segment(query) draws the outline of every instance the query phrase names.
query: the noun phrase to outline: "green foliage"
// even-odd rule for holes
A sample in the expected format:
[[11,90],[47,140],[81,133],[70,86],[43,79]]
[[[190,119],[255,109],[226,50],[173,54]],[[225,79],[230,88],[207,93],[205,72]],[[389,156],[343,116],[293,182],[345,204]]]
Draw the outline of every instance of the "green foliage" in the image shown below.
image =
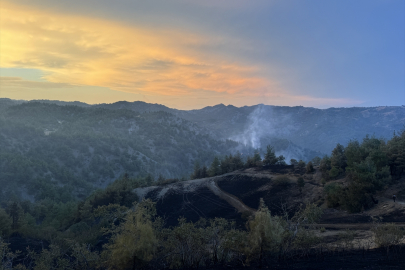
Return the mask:
[[145,178],[140,178],[130,179],[126,174],[122,178],[118,179],[108,186],[103,190],[98,190],[89,196],[86,201],[79,204],[79,209],[83,208],[87,201],[91,208],[96,208],[100,206],[112,204],[117,204],[129,207],[132,203],[138,199],[136,195],[132,190],[136,188],[144,185],[148,185],[150,181],[150,174]]
[[315,166],[319,166],[321,161],[321,158],[317,156],[313,158],[312,161],[313,165]]
[[306,166],[306,173],[313,173],[315,171],[313,165],[314,164],[310,161],[309,161]]
[[326,194],[327,204],[328,207],[336,207],[340,205],[341,200],[343,193],[343,188],[340,184],[336,183],[330,183],[326,185],[325,184],[324,190]]
[[277,163],[275,164],[280,165],[287,165],[285,161],[285,157],[283,155],[279,155],[281,156],[277,157]]
[[253,220],[249,221],[248,225],[249,227],[249,233],[248,237],[249,241],[249,248],[248,252],[249,256],[258,255],[261,261],[265,252],[276,252],[280,247],[282,243],[283,239],[284,229],[281,220],[277,217],[273,217],[264,202],[261,198],[259,208],[255,214]]
[[400,132],[400,134],[394,134],[393,138],[387,143],[386,148],[387,157],[390,168],[390,174],[399,178],[403,173],[405,168],[405,129]]
[[[125,172],[132,178],[150,174],[155,177],[160,174],[168,178],[177,178],[191,173],[192,161],[199,160],[205,164],[212,160],[215,154],[222,155],[233,151],[239,144],[230,140],[220,141],[196,130],[196,125],[166,112],[152,112],[139,114],[129,110],[117,109],[89,108],[74,106],[61,106],[36,102],[6,107],[0,116],[0,186],[0,202],[6,202],[16,196],[21,199],[25,191],[35,200],[51,199],[65,203],[86,197],[97,188],[104,187]],[[154,181],[145,181],[150,185]],[[44,135],[46,130],[51,132]]]
[[209,176],[211,177],[219,175],[222,173],[220,161],[218,157],[215,157],[211,164],[211,165],[208,172]]
[[339,144],[337,144],[337,146],[333,149],[330,160],[332,169],[333,168],[336,168],[338,171],[343,172],[344,172],[345,167],[347,166],[347,162],[346,157],[344,152],[345,150],[343,145]]
[[180,218],[178,226],[164,232],[165,241],[164,246],[166,254],[170,254],[167,257],[167,261],[171,268],[198,268],[203,262],[204,258],[209,256],[205,247],[206,243],[206,233],[205,229],[191,222],[187,222],[185,218]]
[[337,145],[333,150],[330,159],[327,157],[323,157],[325,158],[321,160],[320,170],[321,169],[324,178],[331,179],[335,179],[338,177],[343,175],[345,171],[345,169],[347,165],[347,159],[345,155],[345,148],[341,144],[337,144]]
[[372,231],[374,235],[374,241],[378,247],[388,247],[394,245],[398,245],[403,239],[405,235],[405,231],[403,227],[398,226],[397,224],[392,223],[388,223],[386,224],[378,224],[372,228]]
[[247,168],[251,168],[256,166],[256,165],[253,158],[248,155],[246,159],[245,167]]
[[296,166],[298,165],[298,161],[295,159],[290,159],[290,164]]
[[256,150],[253,157],[253,162],[255,165],[255,167],[261,167],[263,165],[262,160],[262,159],[258,150]]
[[331,168],[331,161],[330,159],[327,155],[323,157],[320,163],[320,167],[319,168],[322,174],[322,178],[326,180],[329,180],[329,171]]
[[266,152],[263,161],[263,165],[266,166],[277,164],[278,160],[275,154],[274,148],[270,145],[268,145],[266,149]]
[[12,269],[13,262],[16,258],[18,254],[11,252],[10,248],[7,246],[9,246],[8,242],[7,244],[1,236],[0,239],[0,270]]
[[306,163],[304,161],[300,160],[297,165],[297,166],[299,169],[300,170],[304,170],[306,165]]
[[153,221],[156,215],[155,204],[148,200],[147,200],[135,205],[135,209],[130,211],[125,218],[125,221],[112,230],[106,231],[113,234],[109,244],[105,246],[104,256],[108,257],[108,265],[110,269],[125,269],[129,268],[134,269],[143,266],[153,258],[157,247],[158,240],[156,235],[157,223]]
[[0,237],[5,236],[6,236],[10,233],[12,221],[11,218],[6,212],[3,208],[0,208]]

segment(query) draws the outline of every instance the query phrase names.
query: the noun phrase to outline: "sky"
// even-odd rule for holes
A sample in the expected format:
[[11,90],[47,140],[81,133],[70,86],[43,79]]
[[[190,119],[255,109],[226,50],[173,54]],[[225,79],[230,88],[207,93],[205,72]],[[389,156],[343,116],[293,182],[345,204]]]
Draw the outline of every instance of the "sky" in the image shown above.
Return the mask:
[[307,106],[316,108],[366,106],[405,106],[405,0],[206,0],[202,1],[182,0],[113,0],[0,0],[0,97],[29,100],[43,99],[86,102],[90,104],[111,103],[122,100],[164,104],[169,107],[181,109],[196,109],[221,103],[239,106],[261,104],[291,106]]

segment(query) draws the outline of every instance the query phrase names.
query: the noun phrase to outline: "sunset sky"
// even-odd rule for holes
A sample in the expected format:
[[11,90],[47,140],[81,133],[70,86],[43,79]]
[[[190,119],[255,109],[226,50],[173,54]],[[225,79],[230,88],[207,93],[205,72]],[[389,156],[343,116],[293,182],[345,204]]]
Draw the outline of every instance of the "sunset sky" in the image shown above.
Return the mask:
[[92,104],[139,100],[180,109],[196,109],[221,103],[239,106],[260,104],[295,106],[300,105],[321,108],[335,107],[405,105],[405,0],[399,0],[205,0],[113,0],[0,0],[0,97],[29,100],[44,99],[72,101],[76,100]]

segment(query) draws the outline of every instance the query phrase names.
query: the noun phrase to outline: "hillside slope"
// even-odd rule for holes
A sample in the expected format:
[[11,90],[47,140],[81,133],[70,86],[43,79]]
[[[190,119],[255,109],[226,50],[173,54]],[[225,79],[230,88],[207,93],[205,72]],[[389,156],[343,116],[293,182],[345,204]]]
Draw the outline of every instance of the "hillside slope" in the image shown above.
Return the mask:
[[150,173],[156,177],[160,174],[167,178],[190,176],[195,160],[199,160],[203,165],[211,162],[215,155],[223,155],[246,149],[236,142],[215,140],[205,133],[203,129],[188,121],[162,111],[156,112],[135,113],[130,110],[112,110],[100,108],[56,105],[37,102],[30,102],[17,105],[3,107],[0,117],[0,180],[2,185],[3,199],[15,195],[29,200],[44,198],[62,198],[63,202],[74,196],[83,197],[96,188],[104,187],[124,173],[134,177]]

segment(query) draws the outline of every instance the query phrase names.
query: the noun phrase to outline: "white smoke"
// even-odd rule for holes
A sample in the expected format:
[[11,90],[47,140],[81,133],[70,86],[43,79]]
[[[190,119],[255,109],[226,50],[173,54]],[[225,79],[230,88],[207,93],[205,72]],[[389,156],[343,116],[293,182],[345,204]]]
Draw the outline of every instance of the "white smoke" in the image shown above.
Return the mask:
[[294,128],[291,124],[290,117],[284,114],[278,114],[274,113],[272,106],[261,105],[263,104],[257,106],[255,110],[249,114],[246,126],[243,133],[230,137],[230,139],[240,142],[248,146],[255,148],[262,148],[261,142],[263,138],[269,138],[273,137],[283,138],[287,135],[291,133]]
[[[246,146],[265,151],[265,147],[273,140],[277,138],[280,139],[284,139],[296,129],[291,123],[292,122],[289,116],[281,112],[277,113],[271,106],[258,105],[256,109],[249,114],[245,127],[242,133],[237,135],[231,136],[229,139],[240,142]],[[291,158],[300,159],[304,156],[303,149],[292,144],[289,144],[285,149],[276,151],[276,155],[283,155],[288,163]]]
[[239,134],[231,137],[230,139],[242,143],[247,146],[255,148],[261,148],[261,139],[263,135],[263,129],[267,130],[271,130],[272,125],[270,121],[266,120],[266,107],[262,105],[258,105],[258,106],[253,112],[249,114],[246,126],[242,134]]

